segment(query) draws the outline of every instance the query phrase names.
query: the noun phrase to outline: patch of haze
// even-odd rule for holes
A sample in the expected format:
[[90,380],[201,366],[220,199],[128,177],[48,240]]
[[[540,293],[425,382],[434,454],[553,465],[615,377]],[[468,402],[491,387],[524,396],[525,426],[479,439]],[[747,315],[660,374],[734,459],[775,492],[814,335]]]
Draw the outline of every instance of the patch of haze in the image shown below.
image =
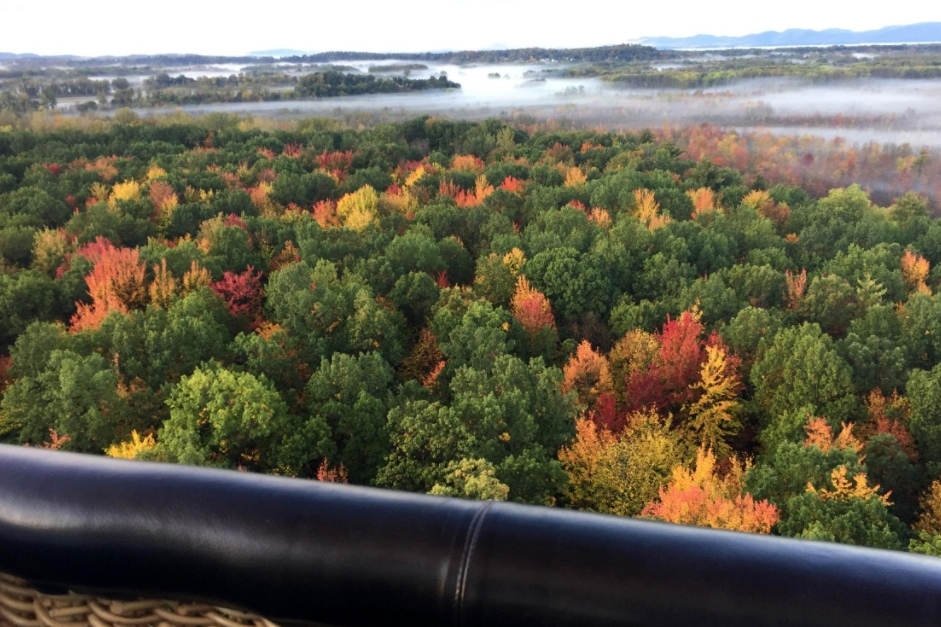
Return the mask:
[[804,128],[793,126],[763,126],[761,127],[734,127],[738,132],[752,132],[758,130],[781,136],[808,137],[819,137],[827,140],[842,139],[850,144],[859,145],[871,143],[900,146],[905,144],[918,147],[941,147],[941,128],[928,131],[884,130],[868,128],[843,128],[821,127]]
[[[160,115],[180,110],[190,113],[224,112],[282,118],[371,116],[392,120],[428,114],[467,119],[532,116],[538,119],[563,120],[574,125],[626,129],[707,123],[731,129],[791,135],[813,135],[829,138],[841,137],[852,143],[876,142],[941,147],[941,80],[866,79],[817,85],[798,79],[753,79],[705,89],[652,89],[628,88],[593,78],[564,78],[557,76],[562,64],[540,63],[472,66],[430,65],[427,70],[411,70],[411,78],[426,78],[446,71],[448,78],[461,84],[462,89],[277,102],[223,103],[140,110],[143,115]],[[244,68],[233,64],[185,68],[183,72],[186,76],[229,75]],[[375,61],[346,62],[342,63],[364,73]],[[313,71],[310,66],[278,65],[288,73]],[[125,76],[137,88],[148,76]],[[391,65],[396,60],[382,60]]]
[[242,64],[220,64],[211,66],[201,66],[187,67],[172,71],[168,70],[165,72],[172,76],[177,76],[182,75],[191,78],[207,77],[212,78],[223,77],[227,77],[234,74],[238,75],[245,66]]
[[941,81],[890,80],[866,80],[836,85],[819,86],[807,85],[786,91],[767,94],[763,100],[777,112],[787,114],[812,112],[825,115],[873,113],[886,114],[891,113],[900,114],[910,110],[927,113],[937,111],[937,105],[941,96]]

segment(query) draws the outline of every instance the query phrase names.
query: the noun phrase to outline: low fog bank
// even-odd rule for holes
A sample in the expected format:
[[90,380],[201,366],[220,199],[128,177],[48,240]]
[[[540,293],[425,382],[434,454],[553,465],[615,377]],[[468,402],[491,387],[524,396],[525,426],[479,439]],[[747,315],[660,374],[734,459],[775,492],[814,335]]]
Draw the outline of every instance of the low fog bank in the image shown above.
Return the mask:
[[[188,106],[177,109],[139,109],[141,115],[161,115],[180,110],[190,113],[226,112],[284,119],[318,116],[346,119],[397,120],[428,114],[475,120],[493,117],[509,119],[525,117],[575,126],[599,126],[612,129],[630,129],[706,123],[739,131],[768,130],[777,134],[814,135],[830,139],[841,137],[852,143],[909,144],[914,147],[941,148],[941,80],[864,79],[819,85],[796,79],[755,79],[707,89],[657,89],[627,88],[595,78],[562,78],[563,64],[518,64],[493,66],[432,65],[407,72],[413,79],[445,74],[463,87],[457,90],[333,98],[318,100],[211,104]],[[186,76],[223,75],[251,69],[234,66],[181,69]],[[395,64],[388,62],[354,62],[347,64],[348,72],[368,72],[371,65]],[[288,72],[303,70],[285,67]]]

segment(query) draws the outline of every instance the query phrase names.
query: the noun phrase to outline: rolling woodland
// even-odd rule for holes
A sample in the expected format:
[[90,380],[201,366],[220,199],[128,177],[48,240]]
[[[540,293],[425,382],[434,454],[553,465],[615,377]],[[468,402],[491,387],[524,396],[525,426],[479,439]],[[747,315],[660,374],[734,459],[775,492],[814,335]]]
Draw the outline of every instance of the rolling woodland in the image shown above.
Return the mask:
[[744,134],[708,126],[636,132],[561,130],[548,125],[450,121],[429,116],[357,129],[335,121],[260,122],[223,114],[142,119],[126,109],[111,119],[26,116],[0,127],[0,434],[3,442],[127,458],[203,465],[476,499],[495,499],[941,555],[941,254],[936,154],[911,148]]

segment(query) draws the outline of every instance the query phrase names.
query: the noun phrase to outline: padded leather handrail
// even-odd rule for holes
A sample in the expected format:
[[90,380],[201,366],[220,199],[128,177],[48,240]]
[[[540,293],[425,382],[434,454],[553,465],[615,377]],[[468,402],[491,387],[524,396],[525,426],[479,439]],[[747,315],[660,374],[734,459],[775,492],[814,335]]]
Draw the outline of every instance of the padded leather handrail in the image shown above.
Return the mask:
[[102,594],[186,598],[236,606],[282,621],[309,621],[339,625],[476,626],[570,625],[685,626],[771,626],[884,627],[941,625],[941,560],[901,553],[709,530],[503,503],[470,502],[356,487],[179,466],[133,462],[0,445],[0,569],[42,585]]

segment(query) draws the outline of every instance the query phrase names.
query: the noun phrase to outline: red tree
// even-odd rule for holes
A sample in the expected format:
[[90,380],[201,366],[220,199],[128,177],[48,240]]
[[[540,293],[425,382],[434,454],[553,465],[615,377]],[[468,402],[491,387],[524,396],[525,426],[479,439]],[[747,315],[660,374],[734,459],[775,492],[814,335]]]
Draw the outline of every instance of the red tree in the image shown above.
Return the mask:
[[656,336],[659,346],[657,355],[648,370],[634,373],[625,384],[625,414],[651,407],[659,411],[673,410],[692,400],[696,393],[690,386],[698,379],[700,368],[704,358],[705,343],[701,339],[703,327],[697,316],[687,310],[675,319],[668,318],[661,332]]
[[261,302],[261,279],[262,275],[250,266],[242,273],[225,272],[221,280],[212,284],[212,289],[223,298],[231,314],[235,317],[246,318],[253,323],[257,318]]

